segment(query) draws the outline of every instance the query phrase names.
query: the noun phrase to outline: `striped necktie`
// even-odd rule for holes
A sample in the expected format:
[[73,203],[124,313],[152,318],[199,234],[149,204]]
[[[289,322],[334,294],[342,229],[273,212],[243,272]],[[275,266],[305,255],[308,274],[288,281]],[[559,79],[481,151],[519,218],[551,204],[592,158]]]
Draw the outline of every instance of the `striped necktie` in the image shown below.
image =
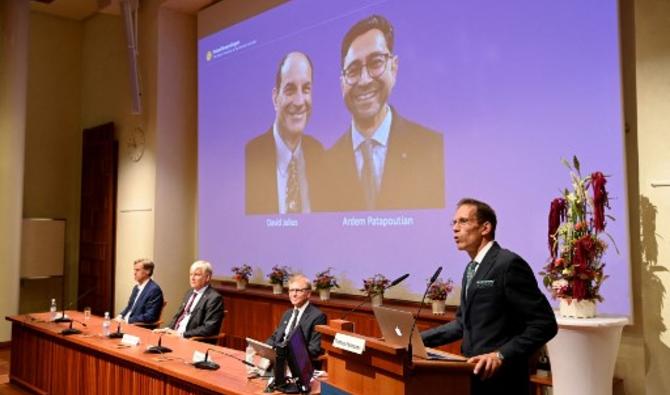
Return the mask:
[[376,201],[378,192],[376,175],[373,160],[373,154],[374,140],[366,139],[360,146],[363,159],[363,164],[361,174],[361,181],[364,192],[366,205],[366,209],[370,210],[374,210],[376,206]]
[[301,213],[302,209],[301,194],[298,173],[298,167],[296,158],[293,155],[288,166],[288,177],[286,189],[286,209],[288,213]]

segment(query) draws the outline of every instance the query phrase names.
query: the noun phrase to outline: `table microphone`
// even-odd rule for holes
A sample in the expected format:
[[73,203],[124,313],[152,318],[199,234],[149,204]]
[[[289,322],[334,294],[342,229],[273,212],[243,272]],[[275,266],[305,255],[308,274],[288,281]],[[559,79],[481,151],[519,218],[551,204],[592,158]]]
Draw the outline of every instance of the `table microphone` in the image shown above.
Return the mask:
[[121,325],[122,325],[121,321],[118,321],[117,324],[117,328],[116,332],[113,332],[108,335],[109,338],[121,338],[125,335],[123,334],[125,333],[121,332]]
[[63,329],[60,333],[65,336],[82,333],[80,329],[73,328],[73,322],[76,322],[82,325],[83,327],[87,327],[87,325],[83,322],[74,319],[70,319],[69,322],[69,328]]
[[411,329],[409,333],[408,347],[410,362],[412,358],[412,341],[413,333],[415,330],[417,321],[428,291],[434,282],[436,281],[442,270],[442,267],[440,266],[433,275],[430,279],[427,285],[421,301],[415,318]]
[[[384,288],[384,290],[386,290],[400,283],[410,276],[410,275],[411,274],[407,273],[392,281],[389,285]],[[364,303],[368,302],[368,298],[364,298],[361,302],[352,309],[346,313],[341,317],[341,320],[345,320],[349,315],[360,308]]]
[[207,348],[204,359],[193,364],[196,368],[200,369],[211,370],[216,370],[220,368],[220,365],[208,359],[209,352],[212,351],[231,358],[243,363],[248,366],[258,368],[256,365],[243,359],[231,354],[212,348]]
[[156,354],[160,354],[172,352],[172,349],[162,346],[162,336],[163,334],[161,333],[158,340],[157,345],[150,346],[146,349],[146,353]]
[[53,322],[60,323],[65,322],[69,322],[72,320],[68,317],[67,317],[65,313],[66,309],[72,307],[73,304],[78,302],[83,298],[92,292],[95,288],[91,288],[82,294],[74,301],[69,302],[67,305],[64,303],[62,304],[63,308],[62,309],[61,316],[57,318],[54,319]]

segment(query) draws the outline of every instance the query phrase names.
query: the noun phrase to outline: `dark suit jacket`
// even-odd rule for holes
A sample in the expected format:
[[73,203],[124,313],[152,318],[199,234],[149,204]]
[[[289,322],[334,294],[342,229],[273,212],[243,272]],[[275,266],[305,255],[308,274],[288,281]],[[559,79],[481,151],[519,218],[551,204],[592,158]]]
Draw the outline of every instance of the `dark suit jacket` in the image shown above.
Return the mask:
[[422,337],[427,346],[439,346],[462,338],[461,352],[466,356],[473,356],[499,350],[505,358],[498,374],[491,379],[482,381],[477,379],[473,380],[473,394],[501,393],[501,388],[511,394],[527,394],[529,382],[528,359],[535,351],[556,335],[558,329],[555,316],[546,298],[540,291],[533,273],[528,264],[516,254],[494,243],[480,264],[465,296],[465,275],[462,282],[461,301],[455,319],[447,324],[423,332]]
[[[224,315],[223,297],[210,285],[206,290],[196,305],[192,310],[190,319],[183,335],[186,338],[197,336],[213,336],[218,335]],[[189,290],[183,299],[179,308],[168,326],[173,329],[176,322],[183,310],[184,310],[193,290]]]
[[[392,108],[392,119],[382,180],[376,204],[376,210],[443,208],[445,204],[445,189],[443,143],[442,135],[403,118]],[[333,211],[357,211],[366,210],[364,192],[358,175],[352,143],[351,129],[350,127],[327,153],[327,166],[331,189],[328,195],[327,209]]]
[[[277,158],[272,126],[267,132],[248,142],[245,148],[245,210],[246,214],[271,214],[280,212],[277,198],[277,184],[276,167]],[[321,211],[324,191],[321,185],[323,181],[322,172],[322,164],[324,149],[320,142],[308,135],[302,135],[302,147],[305,164],[311,211]]]
[[[320,311],[317,307],[310,303],[306,308],[298,323],[299,328],[301,329],[308,345],[308,350],[310,355],[313,359],[321,354],[321,334],[315,331],[315,325],[325,325],[327,321],[324,313]],[[284,333],[293,312],[293,308],[286,311],[283,315],[279,325],[275,331],[266,343],[272,346],[279,344],[283,339]]]
[[[149,280],[139,297],[129,317],[128,322],[130,323],[137,322],[152,323],[159,320],[163,306],[163,294],[160,286],[151,279]],[[127,306],[121,311],[120,315],[125,316],[130,310],[137,295],[138,289],[137,284],[132,291]]]

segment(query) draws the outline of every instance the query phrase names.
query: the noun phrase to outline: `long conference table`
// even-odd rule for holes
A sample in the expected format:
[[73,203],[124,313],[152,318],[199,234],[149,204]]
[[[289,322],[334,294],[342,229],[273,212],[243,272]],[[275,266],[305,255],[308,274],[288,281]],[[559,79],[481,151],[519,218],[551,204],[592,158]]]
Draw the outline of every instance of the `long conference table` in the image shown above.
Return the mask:
[[[138,346],[124,347],[120,345],[120,339],[112,339],[102,336],[102,317],[91,316],[85,328],[75,321],[73,327],[82,330],[81,334],[64,336],[60,333],[68,324],[49,322],[49,312],[6,317],[12,324],[10,381],[39,394],[164,394],[175,395],[198,394],[262,394],[268,381],[260,379],[248,379],[246,365],[234,358],[244,359],[244,352],[211,345],[168,335],[162,336],[162,345],[171,348],[173,352],[160,355],[145,353],[147,346],[156,344],[158,336],[149,330],[131,325],[122,325],[122,331],[141,339]],[[198,370],[191,364],[194,351],[205,353],[209,347],[219,352],[210,352],[208,356],[221,366],[219,370],[211,371]],[[84,321],[83,313],[67,310],[66,315],[79,321]],[[318,381],[313,381],[312,392],[318,393],[320,387]],[[112,322],[112,331],[116,330],[116,323]]]

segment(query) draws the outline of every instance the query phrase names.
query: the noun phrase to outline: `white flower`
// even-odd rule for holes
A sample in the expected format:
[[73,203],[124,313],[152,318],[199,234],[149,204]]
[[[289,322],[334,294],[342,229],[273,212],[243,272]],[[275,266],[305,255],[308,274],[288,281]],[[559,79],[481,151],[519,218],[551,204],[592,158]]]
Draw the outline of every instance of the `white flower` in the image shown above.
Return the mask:
[[552,282],[552,288],[555,290],[559,290],[565,288],[567,288],[569,284],[567,280],[563,279],[559,279]]

